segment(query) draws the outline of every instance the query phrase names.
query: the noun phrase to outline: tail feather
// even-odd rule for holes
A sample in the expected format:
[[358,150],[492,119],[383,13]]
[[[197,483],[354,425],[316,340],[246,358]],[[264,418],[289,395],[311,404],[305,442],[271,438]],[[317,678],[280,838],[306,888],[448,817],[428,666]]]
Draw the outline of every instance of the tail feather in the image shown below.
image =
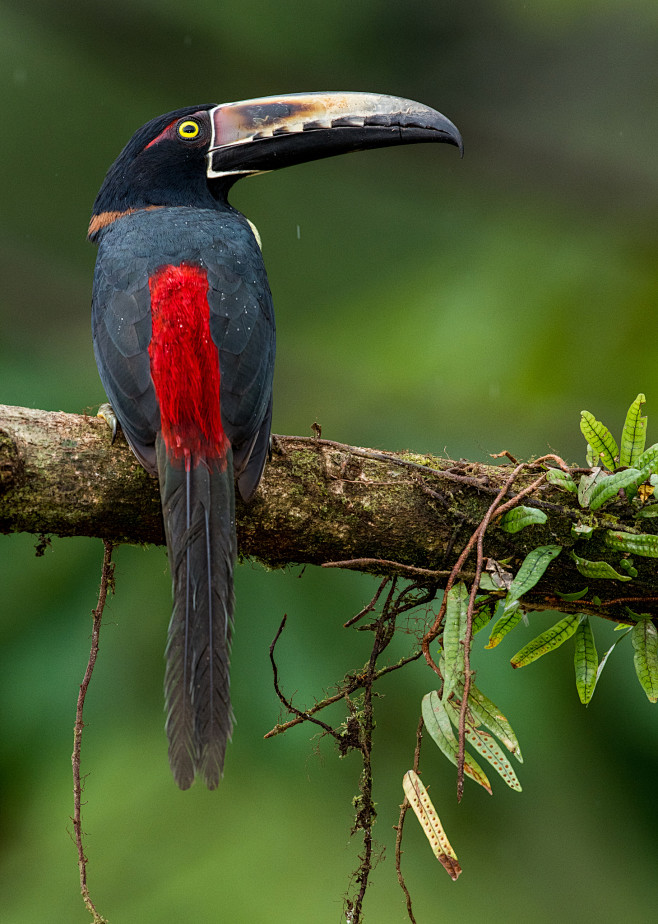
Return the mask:
[[166,653],[165,694],[167,714],[166,728],[169,741],[169,758],[173,776],[181,789],[190,788],[196,774],[202,775],[209,789],[216,788],[223,769],[226,746],[232,732],[233,718],[230,701],[229,657],[233,624],[233,567],[236,555],[233,469],[230,449],[223,468],[215,461],[189,457],[181,461],[169,459],[162,439],[158,438],[156,446],[163,512],[173,587],[173,607]]

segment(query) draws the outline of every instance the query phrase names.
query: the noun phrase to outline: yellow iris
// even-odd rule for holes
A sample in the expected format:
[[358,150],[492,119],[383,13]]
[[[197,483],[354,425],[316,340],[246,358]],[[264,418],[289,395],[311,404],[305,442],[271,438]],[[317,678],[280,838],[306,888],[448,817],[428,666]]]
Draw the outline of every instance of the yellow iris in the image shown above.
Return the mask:
[[200,131],[200,127],[197,121],[191,120],[185,120],[180,123],[178,127],[178,133],[181,138],[188,140],[196,138]]

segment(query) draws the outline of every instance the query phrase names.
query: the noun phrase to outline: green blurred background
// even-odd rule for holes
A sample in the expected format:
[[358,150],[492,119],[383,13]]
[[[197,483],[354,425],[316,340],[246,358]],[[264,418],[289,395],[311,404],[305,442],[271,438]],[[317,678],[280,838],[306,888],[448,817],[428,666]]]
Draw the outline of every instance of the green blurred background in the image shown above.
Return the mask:
[[[658,365],[655,361],[658,7],[654,0],[417,0],[284,3],[176,0],[4,0],[0,4],[0,78],[3,94],[0,337],[1,402],[57,410],[92,410],[103,398],[90,343],[89,304],[95,249],[84,240],[90,208],[107,167],[136,128],[158,113],[187,104],[316,89],[375,90],[419,99],[452,117],[465,135],[466,157],[447,147],[415,146],[316,163],[241,183],[232,199],[260,228],[277,312],[278,338],[274,431],[307,434],[316,419],[330,439],[390,449],[406,447],[480,460],[505,447],[520,458],[553,450],[582,463],[579,411],[586,407],[617,430],[638,390],[647,393],[650,442],[657,441]],[[168,773],[162,711],[162,672],[170,589],[164,550],[126,547],[116,551],[117,594],[107,609],[100,658],[88,700],[83,758],[91,895],[113,923],[341,921],[342,896],[361,844],[348,838],[359,764],[302,728],[266,743],[261,737],[278,718],[267,650],[284,612],[290,619],[278,651],[284,686],[302,705],[365,659],[368,639],[341,626],[374,592],[371,578],[297,568],[271,574],[250,563],[239,567],[232,690],[238,722],[220,791],[178,793]],[[512,672],[507,658],[551,619],[535,616],[494,652],[475,651],[478,683],[510,717],[525,750],[521,796],[496,783],[493,800],[468,782],[464,803],[456,806],[454,772],[427,743],[423,752],[423,772],[465,871],[456,885],[438,867],[412,817],[407,820],[404,865],[419,924],[441,920],[504,922],[652,921],[658,899],[655,778],[658,768],[656,715],[634,678],[629,645],[617,650],[587,711],[577,702],[569,647],[523,672]],[[76,693],[85,667],[102,553],[100,540],[55,540],[43,558],[34,557],[35,536],[1,536],[0,705],[0,919],[6,924],[84,922],[69,817],[72,811],[70,760]],[[420,698],[433,682],[420,664],[382,685],[374,754],[378,839],[387,854],[374,873],[366,920],[387,923],[407,920],[393,865],[394,825],[412,752]],[[608,647],[611,629],[597,626],[599,650]]]

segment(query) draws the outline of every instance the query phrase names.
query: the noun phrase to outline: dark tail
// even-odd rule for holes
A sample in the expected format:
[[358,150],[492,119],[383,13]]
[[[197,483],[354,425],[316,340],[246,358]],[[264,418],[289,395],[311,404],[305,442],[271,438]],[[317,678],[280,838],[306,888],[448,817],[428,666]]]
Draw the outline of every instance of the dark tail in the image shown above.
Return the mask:
[[217,462],[190,457],[186,460],[169,460],[162,438],[158,436],[156,447],[163,513],[173,588],[173,611],[169,627],[166,654],[165,692],[170,766],[177,785],[182,789],[190,788],[197,773],[201,774],[210,790],[216,788],[222,773],[227,742],[231,738],[233,719],[230,698],[229,661],[234,609],[233,570],[236,554],[233,465],[230,448],[222,471]]

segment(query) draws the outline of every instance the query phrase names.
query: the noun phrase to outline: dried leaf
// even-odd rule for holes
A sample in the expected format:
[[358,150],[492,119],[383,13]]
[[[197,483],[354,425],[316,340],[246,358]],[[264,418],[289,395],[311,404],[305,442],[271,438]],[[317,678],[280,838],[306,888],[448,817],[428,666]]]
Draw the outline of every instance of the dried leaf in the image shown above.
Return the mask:
[[438,815],[428,794],[427,790],[415,772],[411,769],[403,776],[403,788],[406,796],[429,842],[435,856],[444,867],[455,882],[462,871],[455,852],[446,835]]

